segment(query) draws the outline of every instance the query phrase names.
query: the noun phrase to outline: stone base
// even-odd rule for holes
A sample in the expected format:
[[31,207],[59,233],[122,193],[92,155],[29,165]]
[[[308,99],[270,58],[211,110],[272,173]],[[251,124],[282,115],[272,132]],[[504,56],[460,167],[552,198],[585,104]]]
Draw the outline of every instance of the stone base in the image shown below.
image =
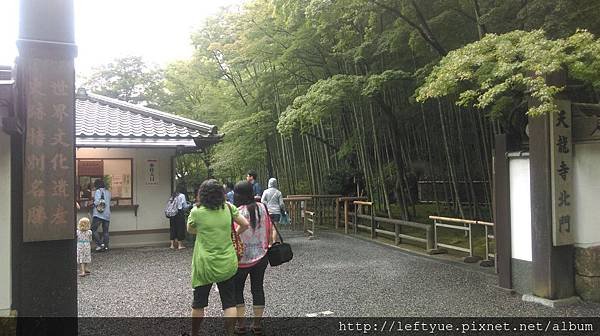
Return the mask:
[[600,277],[593,277],[581,276],[576,273],[575,280],[575,287],[576,291],[581,298],[586,301],[596,302],[600,302]]
[[477,256],[468,256],[464,258],[463,257],[463,262],[468,263],[475,263],[479,262],[482,258]]
[[442,249],[438,248],[436,249],[431,249],[427,250],[427,252],[429,255],[446,254],[448,251],[446,249]]
[[16,315],[17,317],[16,311],[12,310],[0,310],[0,335],[5,336],[14,335],[16,336],[17,326],[17,320]]
[[487,260],[483,260],[480,262],[480,266],[483,267],[494,267],[495,265],[495,261],[493,259],[489,259]]
[[582,248],[577,247],[575,250],[575,285],[576,291],[585,301],[600,302],[600,246],[594,246],[596,247]]
[[532,294],[524,294],[521,299],[526,302],[531,302],[543,305],[548,307],[555,308],[576,305],[582,303],[581,299],[579,297],[575,296],[567,298],[553,300],[536,296]]

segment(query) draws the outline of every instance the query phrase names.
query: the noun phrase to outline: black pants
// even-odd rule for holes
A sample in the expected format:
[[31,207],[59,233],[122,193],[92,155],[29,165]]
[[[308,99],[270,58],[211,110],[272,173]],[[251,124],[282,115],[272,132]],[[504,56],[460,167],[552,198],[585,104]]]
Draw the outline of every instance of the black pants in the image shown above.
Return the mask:
[[185,238],[185,218],[183,210],[179,210],[176,216],[169,218],[170,222],[170,240],[176,240],[183,241]]
[[268,259],[265,255],[258,263],[251,267],[245,268],[238,267],[238,270],[235,276],[235,296],[237,305],[244,305],[244,289],[246,280],[249,274],[250,275],[251,289],[253,300],[253,306],[265,306],[265,297],[263,284],[265,271],[268,263]]
[[[223,310],[230,308],[235,307],[235,286],[234,277],[231,278],[225,281],[217,283],[221,300]],[[210,284],[202,286],[196,287],[195,286],[193,294],[194,297],[192,305],[192,309],[198,309],[205,308],[208,304],[208,300],[211,288],[213,284]]]

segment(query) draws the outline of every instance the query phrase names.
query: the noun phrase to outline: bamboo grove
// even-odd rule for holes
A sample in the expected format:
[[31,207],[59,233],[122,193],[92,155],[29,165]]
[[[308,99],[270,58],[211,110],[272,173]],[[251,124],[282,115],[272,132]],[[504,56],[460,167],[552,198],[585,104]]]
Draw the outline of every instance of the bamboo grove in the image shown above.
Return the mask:
[[[502,34],[517,30],[528,31],[537,30],[550,39],[566,38],[582,27],[597,35],[600,25],[592,14],[600,9],[600,1],[480,0],[248,0],[239,8],[228,8],[206,22],[191,37],[196,52],[191,59],[173,63],[164,70],[163,91],[155,101],[160,108],[219,125],[225,135],[223,142],[207,152],[183,157],[178,162],[180,171],[234,181],[242,177],[248,169],[257,169],[263,183],[270,177],[278,177],[283,194],[364,194],[376,202],[379,213],[409,219],[417,216],[416,202],[431,202],[432,212],[490,220],[492,199],[492,156],[495,135],[520,126],[527,109],[518,93],[512,92],[484,106],[457,103],[461,83],[452,83],[448,95],[417,99],[417,93],[440,61],[452,51],[484,38],[488,34]],[[444,81],[443,75],[434,80]]]

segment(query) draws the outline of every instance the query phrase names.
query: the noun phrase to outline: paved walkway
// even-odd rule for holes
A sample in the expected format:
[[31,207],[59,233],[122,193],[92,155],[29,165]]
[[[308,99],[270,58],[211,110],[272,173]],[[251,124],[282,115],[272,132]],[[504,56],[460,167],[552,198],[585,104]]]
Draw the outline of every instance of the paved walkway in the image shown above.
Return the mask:
[[[496,287],[496,276],[471,270],[453,264],[411,254],[392,248],[335,233],[322,233],[319,240],[308,240],[299,234],[287,232],[286,236],[294,249],[294,261],[268,270],[265,278],[266,316],[297,317],[316,312],[331,311],[334,316],[380,316],[385,317],[416,316],[600,316],[600,304],[585,304],[574,307],[553,309],[522,301],[520,295],[512,295]],[[105,316],[189,316],[192,296],[190,281],[191,248],[181,251],[174,251],[164,248],[113,249],[109,253],[93,254],[92,275],[78,279],[79,315],[88,317]],[[221,316],[218,292],[212,291],[207,316]],[[251,297],[247,286],[247,302],[251,302]]]

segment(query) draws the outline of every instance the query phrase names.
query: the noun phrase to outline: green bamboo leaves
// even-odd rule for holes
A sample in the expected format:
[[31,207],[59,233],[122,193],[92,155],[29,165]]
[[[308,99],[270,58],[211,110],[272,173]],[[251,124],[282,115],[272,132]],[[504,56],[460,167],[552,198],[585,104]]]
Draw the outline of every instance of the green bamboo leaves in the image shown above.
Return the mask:
[[399,81],[415,79],[412,74],[399,70],[387,70],[382,73],[368,76],[350,75],[335,75],[327,79],[320,80],[311,86],[306,94],[297,97],[293,102],[281,115],[277,128],[280,133],[287,136],[291,135],[294,130],[299,130],[301,133],[316,125],[324,118],[341,112],[344,106],[349,107],[351,103],[374,97],[387,88],[394,85]]
[[541,29],[529,32],[517,30],[502,35],[488,34],[482,39],[451,52],[439,62],[416,93],[417,101],[423,102],[429,99],[453,95],[457,95],[456,104],[462,106],[473,106],[480,109],[486,109],[496,104],[501,98],[518,94],[526,94],[538,99],[539,105],[529,108],[527,113],[534,116],[559,111],[553,99],[563,88],[547,84],[543,77],[559,70],[566,69],[571,77],[592,85],[596,88],[600,88],[600,42],[589,32],[581,30],[568,38],[553,40],[547,39]]

